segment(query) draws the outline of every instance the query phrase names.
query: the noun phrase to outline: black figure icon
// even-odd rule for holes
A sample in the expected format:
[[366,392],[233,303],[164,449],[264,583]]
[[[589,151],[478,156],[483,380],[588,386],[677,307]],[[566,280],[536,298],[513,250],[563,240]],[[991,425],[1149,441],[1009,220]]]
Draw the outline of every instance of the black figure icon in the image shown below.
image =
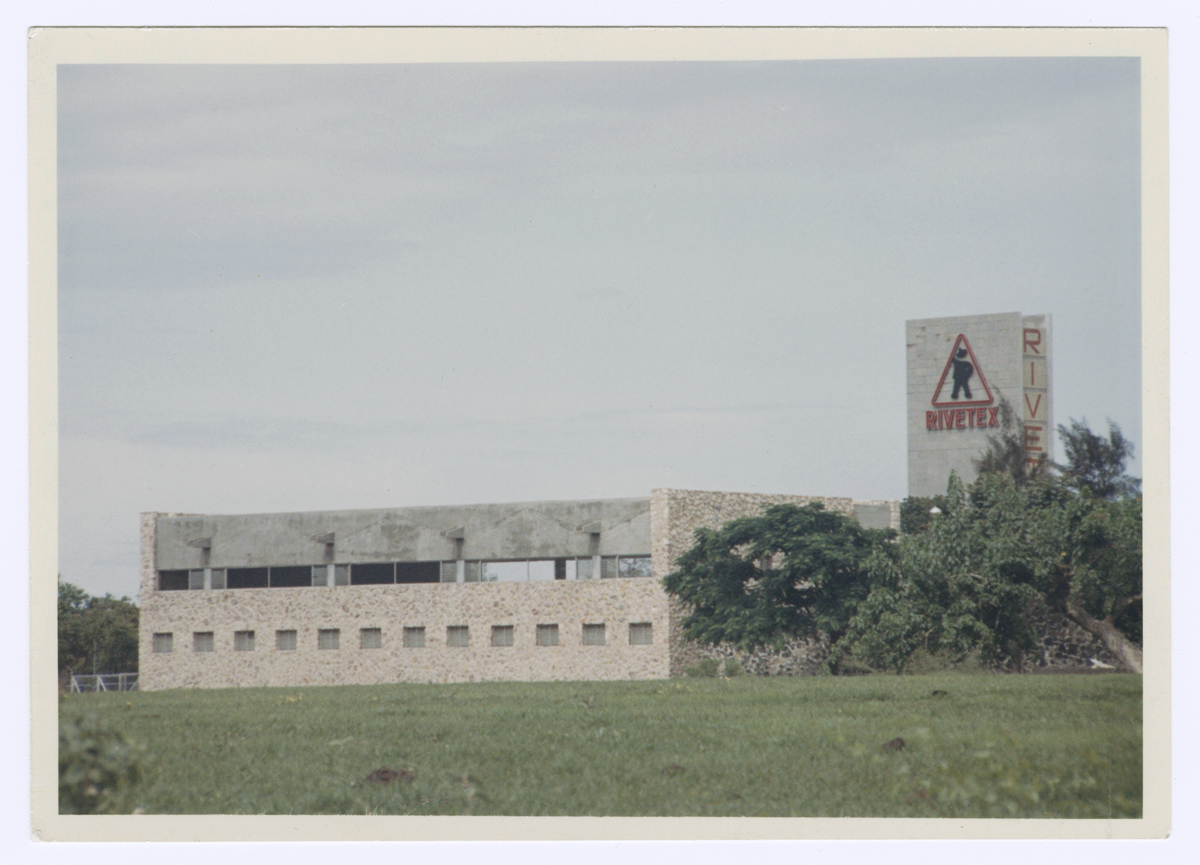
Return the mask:
[[974,366],[968,361],[964,360],[968,355],[967,349],[959,349],[952,360],[953,370],[953,388],[951,399],[958,400],[960,388],[967,399],[971,399],[972,395],[968,382],[974,372]]

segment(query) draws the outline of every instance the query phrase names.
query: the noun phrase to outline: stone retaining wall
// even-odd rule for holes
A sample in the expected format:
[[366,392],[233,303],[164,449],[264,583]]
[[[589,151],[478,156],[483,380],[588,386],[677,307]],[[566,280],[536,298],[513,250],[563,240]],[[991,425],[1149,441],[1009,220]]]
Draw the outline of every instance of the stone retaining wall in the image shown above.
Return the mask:
[[[737,660],[746,674],[765,676],[808,676],[821,674],[828,656],[828,640],[824,637],[814,640],[790,640],[779,650],[762,648],[747,654],[728,644],[705,646],[690,642],[672,643],[672,675],[682,675],[686,668],[695,666],[703,659],[715,659],[723,663],[728,659]],[[1042,622],[1036,648],[1024,656],[1019,672],[1025,673],[1079,672],[1084,670],[1103,669],[1092,664],[1093,659],[1117,671],[1121,669],[1121,662],[1096,638],[1065,616],[1053,616]],[[1013,672],[1009,659],[1003,659],[989,667],[994,672]],[[671,613],[675,621],[683,616],[673,602]]]
[[1105,646],[1103,642],[1063,615],[1053,615],[1041,622],[1036,648],[1025,655],[1020,672],[1072,670],[1092,668],[1092,659],[1117,669],[1121,669],[1121,663]]

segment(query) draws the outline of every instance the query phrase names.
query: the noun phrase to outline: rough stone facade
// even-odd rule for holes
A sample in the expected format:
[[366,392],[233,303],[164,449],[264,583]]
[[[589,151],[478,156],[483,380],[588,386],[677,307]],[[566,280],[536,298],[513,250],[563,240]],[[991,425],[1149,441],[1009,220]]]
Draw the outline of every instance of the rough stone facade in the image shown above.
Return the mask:
[[[1046,672],[1069,671],[1093,668],[1092,659],[1115,669],[1121,669],[1121,663],[1105,646],[1100,640],[1063,615],[1053,615],[1036,624],[1038,635],[1036,648],[1025,655],[1020,668],[1020,672]],[[1012,665],[1000,664],[1001,669]]]
[[[419,555],[453,554],[456,530],[421,539],[418,532],[394,531],[397,512],[345,512],[322,515],[268,515],[264,518],[157,514],[142,515],[141,688],[148,690],[179,687],[297,686],[425,682],[645,679],[679,676],[705,658],[737,660],[746,674],[770,676],[817,675],[828,656],[827,640],[791,640],[780,648],[744,653],[729,645],[703,646],[680,638],[684,609],[665,594],[660,581],[692,543],[696,528],[715,528],[774,504],[821,502],[826,508],[855,516],[870,527],[899,527],[899,502],[857,502],[843,498],[658,489],[649,498],[586,503],[490,506],[464,518],[462,509],[422,509],[424,522],[474,526],[476,551],[484,538],[494,551],[509,550],[528,554],[650,552],[650,577],[512,582],[454,582],[159,591],[156,580],[161,565],[195,564],[233,554],[248,565],[262,559],[290,561],[288,550],[264,548],[263,531],[285,539],[333,524],[346,527],[356,520],[371,527],[338,556],[370,559],[390,552],[377,548],[388,535],[425,544]],[[1024,657],[1023,671],[1088,670],[1092,659],[1117,667],[1118,662],[1099,641],[1065,618],[1057,617],[1041,626],[1038,648]],[[189,546],[190,534],[225,532],[224,550]],[[538,640],[538,626],[557,625],[555,645]],[[462,638],[466,645],[451,645],[451,627]],[[604,625],[603,642],[598,643],[596,625]]]
[[820,674],[828,655],[828,644],[825,638],[810,640],[788,640],[780,649],[760,648],[750,653],[742,652],[735,647],[724,643],[714,646],[704,646],[691,642],[680,643],[672,657],[673,667],[678,666],[681,675],[688,669],[697,666],[702,659],[713,659],[723,663],[730,659],[738,662],[744,674],[762,676],[811,676]]
[[[592,581],[352,586],[159,593],[142,601],[141,688],[283,686],[508,680],[512,681],[667,678],[667,598],[656,582],[646,579],[613,579]],[[558,646],[537,645],[537,625],[557,624]],[[604,645],[583,645],[584,624],[604,624]],[[650,624],[651,643],[630,645],[630,624]],[[447,628],[467,626],[468,646],[447,646]],[[492,626],[512,626],[512,645],[492,646]],[[337,649],[319,649],[319,629],[339,630]],[[379,629],[379,648],[360,648],[360,629]],[[423,628],[424,646],[405,647],[404,628]],[[236,631],[254,632],[254,650],[235,651]],[[154,652],[154,633],[173,633],[171,653]],[[194,651],[193,634],[212,632],[212,651]],[[277,631],[295,631],[295,650],[278,650]]]
[[[649,499],[628,499],[286,514],[232,515],[143,514],[139,687],[149,691],[163,688],[524,680],[663,678],[667,676],[668,601],[658,582],[647,577],[573,579],[509,582],[470,581],[463,563],[469,558],[505,561],[559,559],[558,564],[590,563],[597,578],[606,564],[649,554]],[[327,568],[411,561],[431,565],[438,582],[344,585],[333,580],[293,587],[225,588],[224,577],[239,568],[306,568],[325,573]],[[165,571],[189,576],[188,586],[167,590],[159,583]],[[451,645],[451,627],[466,645]]]
[[736,518],[757,515],[765,508],[777,504],[806,504],[819,502],[827,509],[850,515],[854,512],[855,502],[849,498],[751,493],[658,489],[652,492],[650,500],[651,530],[651,553],[655,577],[660,579],[670,572],[673,562],[691,547],[696,529],[702,528],[715,529]]
[[[729,647],[701,647],[678,638],[681,612],[662,589],[661,579],[691,544],[697,527],[715,528],[774,504],[819,502],[874,527],[899,526],[898,502],[854,502],[848,498],[656,489],[648,498],[318,513],[219,516],[150,513],[142,516],[141,688],[273,686],[510,680],[666,679],[706,656],[736,656],[749,673],[768,675],[812,675],[824,659],[824,645],[797,641],[778,652],[760,651],[746,657]],[[329,582],[294,587],[224,588],[216,570],[264,567],[332,569],[337,562],[364,563],[412,560],[438,566],[444,582],[372,585]],[[505,560],[568,557],[579,564],[578,577],[522,582],[469,582],[463,560],[475,557]],[[615,578],[583,578],[583,561],[595,562],[591,573],[609,575],[600,563],[649,555],[649,573]],[[166,571],[199,576],[196,583],[166,591],[159,583]],[[557,625],[557,645],[539,645],[538,626]],[[406,645],[406,629],[423,628],[423,646]],[[450,628],[466,628],[466,645],[451,645]],[[604,625],[603,645],[596,645],[597,625]]]
[[[1019,670],[1014,670],[1010,659],[1002,659],[989,668],[995,672],[1050,673],[1069,673],[1122,668],[1121,663],[1099,640],[1064,616],[1054,616],[1037,624],[1037,646],[1023,657]],[[739,663],[746,674],[765,676],[808,676],[822,674],[829,652],[827,638],[811,640],[790,640],[780,649],[762,648],[750,653],[744,653],[729,645],[703,646],[691,642],[672,646],[672,665],[673,675],[679,675],[688,668],[697,666],[701,660],[710,658],[723,662],[731,658]]]

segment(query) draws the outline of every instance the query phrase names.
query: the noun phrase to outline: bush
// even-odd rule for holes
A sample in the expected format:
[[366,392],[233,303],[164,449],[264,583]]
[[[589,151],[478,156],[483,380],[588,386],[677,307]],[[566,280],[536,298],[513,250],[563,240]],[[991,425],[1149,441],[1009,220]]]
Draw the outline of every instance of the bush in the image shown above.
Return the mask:
[[59,734],[59,814],[96,814],[131,813],[132,807],[128,800],[132,789],[140,777],[133,747],[127,743],[121,733],[102,724],[95,715],[71,716],[60,709]]
[[685,675],[696,678],[716,678],[720,669],[720,663],[717,659],[709,658],[705,658],[698,662],[698,664],[684,669]]
[[726,678],[733,678],[742,675],[744,671],[741,664],[733,658],[727,658],[724,664],[723,673]]

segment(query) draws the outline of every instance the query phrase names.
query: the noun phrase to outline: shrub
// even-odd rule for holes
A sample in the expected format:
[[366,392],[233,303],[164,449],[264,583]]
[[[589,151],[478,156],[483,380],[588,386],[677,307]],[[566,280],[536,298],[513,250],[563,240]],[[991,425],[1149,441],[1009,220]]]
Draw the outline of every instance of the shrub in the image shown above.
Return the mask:
[[59,814],[90,814],[129,813],[132,809],[128,801],[131,789],[140,776],[134,750],[119,732],[102,724],[95,715],[73,716],[60,710],[59,733]]
[[706,658],[699,661],[697,665],[685,668],[685,675],[696,678],[713,678],[717,677],[720,667],[720,662],[716,659],[710,658]]
[[723,672],[725,677],[730,678],[736,677],[742,675],[744,671],[741,664],[736,660],[732,658],[727,658],[724,664]]

